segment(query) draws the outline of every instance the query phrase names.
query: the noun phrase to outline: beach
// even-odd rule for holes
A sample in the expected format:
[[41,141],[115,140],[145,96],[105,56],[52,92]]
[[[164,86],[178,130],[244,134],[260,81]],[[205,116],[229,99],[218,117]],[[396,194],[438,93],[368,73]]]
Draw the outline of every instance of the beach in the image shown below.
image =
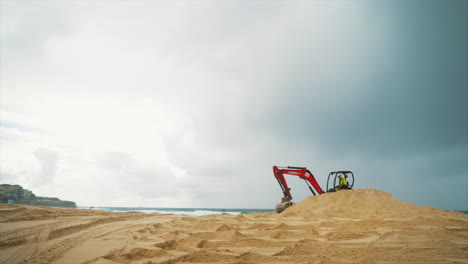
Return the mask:
[[200,216],[133,212],[109,212],[80,209],[69,209],[2,204],[0,208],[0,263],[86,263],[92,264],[129,263],[297,263],[468,263],[468,215],[458,212],[448,212],[431,207],[422,207],[398,200],[388,193],[376,190],[356,190],[331,193],[310,197],[280,213],[220,214]]

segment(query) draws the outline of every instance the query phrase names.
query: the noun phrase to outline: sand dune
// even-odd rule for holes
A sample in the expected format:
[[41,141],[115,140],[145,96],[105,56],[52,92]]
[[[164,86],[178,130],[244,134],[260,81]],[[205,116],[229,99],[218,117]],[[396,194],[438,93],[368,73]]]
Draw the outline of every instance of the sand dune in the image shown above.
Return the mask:
[[132,213],[114,213],[102,211],[4,205],[0,205],[0,263],[149,263],[361,263],[468,263],[468,215],[456,212],[447,212],[429,207],[420,207],[398,201],[391,194],[375,190],[355,190],[326,194],[309,198],[289,208],[281,214],[271,213],[256,213],[237,216],[226,214],[193,217],[178,215]]

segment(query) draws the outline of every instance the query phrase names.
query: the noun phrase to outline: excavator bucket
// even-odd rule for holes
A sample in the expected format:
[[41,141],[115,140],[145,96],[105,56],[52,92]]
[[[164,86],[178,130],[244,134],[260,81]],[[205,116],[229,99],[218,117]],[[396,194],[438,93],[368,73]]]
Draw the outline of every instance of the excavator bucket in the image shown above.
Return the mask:
[[287,209],[289,207],[293,205],[293,203],[289,201],[287,202],[283,202],[276,205],[276,209],[277,213],[280,213]]
[[283,197],[282,200],[282,202],[276,205],[276,209],[277,213],[280,213],[287,209],[289,207],[293,205],[293,202],[291,202],[291,198],[287,197]]

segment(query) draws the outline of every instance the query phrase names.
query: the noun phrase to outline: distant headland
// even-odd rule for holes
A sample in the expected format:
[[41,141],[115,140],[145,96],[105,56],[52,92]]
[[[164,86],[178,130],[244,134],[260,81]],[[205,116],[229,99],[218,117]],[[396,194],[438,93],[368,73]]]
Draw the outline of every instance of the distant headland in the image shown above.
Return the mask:
[[53,197],[46,197],[36,196],[31,190],[24,189],[21,185],[0,184],[0,203],[20,204],[25,205],[33,205],[48,206],[57,207],[72,208],[76,208],[76,203],[71,201],[63,201],[57,198]]

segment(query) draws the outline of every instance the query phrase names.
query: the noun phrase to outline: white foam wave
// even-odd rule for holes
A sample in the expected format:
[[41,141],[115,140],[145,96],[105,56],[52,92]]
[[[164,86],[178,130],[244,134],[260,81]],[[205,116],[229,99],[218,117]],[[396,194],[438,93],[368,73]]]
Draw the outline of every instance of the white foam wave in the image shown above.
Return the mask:
[[151,213],[170,214],[186,215],[195,216],[200,216],[207,215],[220,214],[225,213],[234,215],[238,215],[241,213],[239,212],[225,212],[206,210],[184,211],[177,211],[149,210],[140,210],[139,212],[147,213]]
[[[133,211],[145,213],[149,214],[153,213],[166,214],[174,214],[181,215],[198,216],[209,215],[226,213],[229,214],[234,215],[238,215],[242,213],[239,211],[224,211],[202,210],[193,210],[195,211],[187,210],[168,210],[148,209],[144,209],[136,208],[132,209],[128,208],[122,209],[116,208],[100,207],[92,208],[92,209],[99,210],[115,212],[126,212]],[[80,208],[83,209],[89,209],[87,208]]]

